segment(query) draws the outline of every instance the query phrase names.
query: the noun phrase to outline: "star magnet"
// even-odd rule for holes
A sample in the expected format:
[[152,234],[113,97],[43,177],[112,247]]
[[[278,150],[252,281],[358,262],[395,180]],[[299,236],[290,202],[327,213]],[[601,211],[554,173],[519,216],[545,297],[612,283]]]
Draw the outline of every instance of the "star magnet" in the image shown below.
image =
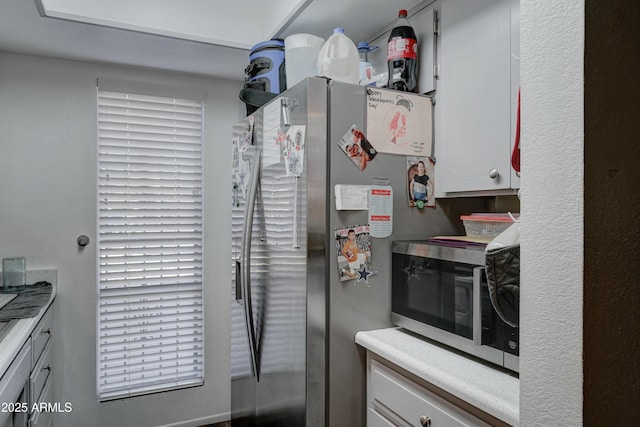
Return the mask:
[[354,286],[360,283],[360,282],[364,282],[367,286],[368,287],[370,287],[368,280],[369,277],[374,275],[377,274],[377,271],[368,270],[367,271],[366,266],[363,265],[361,270],[357,270],[358,274],[359,272],[359,277],[354,284]]

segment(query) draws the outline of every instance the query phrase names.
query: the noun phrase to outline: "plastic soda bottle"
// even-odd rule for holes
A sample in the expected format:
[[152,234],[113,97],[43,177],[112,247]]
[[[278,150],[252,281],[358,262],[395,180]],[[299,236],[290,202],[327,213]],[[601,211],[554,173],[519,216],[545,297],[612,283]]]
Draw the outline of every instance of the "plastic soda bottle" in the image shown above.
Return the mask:
[[418,49],[417,40],[414,29],[410,24],[407,18],[407,11],[403,9],[399,11],[399,16],[395,26],[392,30],[387,45],[387,60],[389,76],[388,79],[388,87],[393,89],[410,92],[418,92]]

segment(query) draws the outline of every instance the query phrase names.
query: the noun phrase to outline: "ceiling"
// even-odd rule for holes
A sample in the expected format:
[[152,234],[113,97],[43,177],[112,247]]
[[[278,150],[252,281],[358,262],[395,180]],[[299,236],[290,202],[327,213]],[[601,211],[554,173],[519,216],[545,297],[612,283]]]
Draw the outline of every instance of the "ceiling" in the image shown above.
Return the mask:
[[274,37],[283,38],[290,34],[305,32],[328,38],[334,27],[341,26],[353,41],[369,41],[389,30],[399,9],[409,9],[409,16],[432,2],[423,0],[233,0],[226,2],[206,0],[52,0],[0,0],[0,51],[14,52],[75,60],[136,66],[199,74],[242,81],[251,46]]

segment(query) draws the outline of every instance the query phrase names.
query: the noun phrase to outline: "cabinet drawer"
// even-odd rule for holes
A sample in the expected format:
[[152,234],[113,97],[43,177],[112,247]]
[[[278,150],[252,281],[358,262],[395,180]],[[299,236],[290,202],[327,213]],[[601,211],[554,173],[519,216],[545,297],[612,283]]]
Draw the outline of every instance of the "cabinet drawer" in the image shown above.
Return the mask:
[[373,409],[369,408],[367,411],[367,424],[366,422],[367,427],[395,427],[395,424],[390,421],[381,414]]
[[371,360],[371,386],[370,390],[371,394],[369,406],[378,409],[382,412],[389,411],[411,426],[450,427],[475,426],[490,426],[446,400],[389,368],[379,363],[375,360]]
[[[43,410],[43,411],[32,412],[32,415],[29,422],[29,427],[49,427],[52,423],[53,415],[53,411],[47,411]],[[40,402],[44,402],[48,403],[52,402],[52,377],[53,376],[49,375],[41,394]]]
[[48,377],[50,376],[52,363],[52,354],[53,356],[52,347],[52,340],[49,340],[39,360],[31,373],[30,380],[30,400],[31,404],[37,403],[40,399],[40,396]]
[[32,352],[32,368],[35,366],[42,352],[52,336],[53,316],[52,305],[43,316],[33,331],[32,336],[32,343],[33,347]]

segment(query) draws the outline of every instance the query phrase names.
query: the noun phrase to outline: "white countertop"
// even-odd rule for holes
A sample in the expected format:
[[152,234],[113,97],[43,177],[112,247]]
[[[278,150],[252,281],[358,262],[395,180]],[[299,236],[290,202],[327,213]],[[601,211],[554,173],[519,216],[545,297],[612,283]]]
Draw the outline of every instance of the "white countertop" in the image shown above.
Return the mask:
[[4,337],[0,343],[0,378],[3,375],[35,327],[55,298],[57,291],[57,270],[37,270],[37,271],[27,271],[27,279],[28,283],[34,283],[38,281],[47,281],[52,283],[52,292],[49,300],[41,309],[37,316],[18,320],[8,332],[8,334]]
[[513,426],[519,426],[519,382],[518,378],[450,351],[409,334],[397,327],[377,330],[358,332],[355,337],[356,343],[385,359],[481,410]]

